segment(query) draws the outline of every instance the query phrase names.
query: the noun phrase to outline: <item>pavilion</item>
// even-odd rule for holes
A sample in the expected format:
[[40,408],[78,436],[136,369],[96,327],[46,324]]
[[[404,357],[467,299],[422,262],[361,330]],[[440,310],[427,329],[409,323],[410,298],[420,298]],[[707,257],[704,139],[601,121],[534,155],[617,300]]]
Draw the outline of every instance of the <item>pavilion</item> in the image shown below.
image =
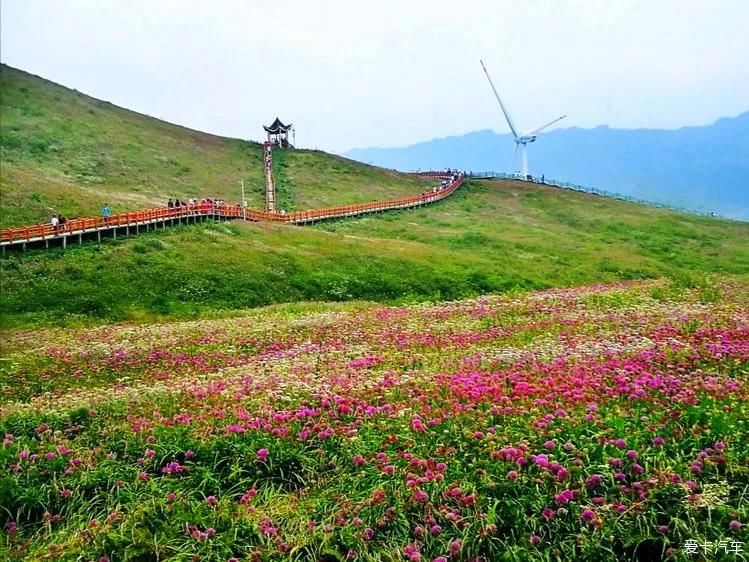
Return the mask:
[[294,148],[292,144],[289,141],[289,132],[291,131],[293,136],[296,134],[293,128],[293,124],[284,125],[277,116],[273,123],[269,126],[263,126],[263,127],[267,134],[267,141],[272,144],[281,148]]

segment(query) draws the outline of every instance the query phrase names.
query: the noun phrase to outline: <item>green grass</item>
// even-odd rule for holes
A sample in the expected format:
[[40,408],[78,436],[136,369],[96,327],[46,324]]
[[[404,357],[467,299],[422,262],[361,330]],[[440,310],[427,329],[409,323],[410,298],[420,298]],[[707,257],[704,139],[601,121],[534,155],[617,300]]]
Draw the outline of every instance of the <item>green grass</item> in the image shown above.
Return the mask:
[[[264,183],[261,144],[216,136],[178,126],[115,106],[2,64],[0,68],[0,156],[2,163],[0,178],[1,213],[0,228],[47,221],[52,213],[61,213],[69,218],[97,214],[105,201],[117,212],[165,204],[168,197],[219,197],[235,203],[240,199],[239,180],[245,179],[246,196],[251,207],[264,208]],[[416,193],[424,186],[421,180],[315,151],[276,152],[280,200],[286,207],[299,209],[349,203]]]
[[[439,301],[481,294],[667,276],[674,278],[677,286],[701,286],[709,274],[749,277],[749,224],[700,218],[579,193],[509,181],[469,182],[448,200],[425,208],[300,227],[268,224],[207,224],[175,228],[97,245],[10,255],[0,260],[2,325],[9,326],[207,316],[271,304],[304,301]],[[43,220],[54,210],[70,216],[96,213],[105,199],[116,211],[161,203],[165,198],[212,195],[234,200],[239,179],[245,177],[250,204],[262,209],[264,194],[260,145],[204,134],[124,110],[3,65],[0,139],[3,226]],[[275,151],[274,160],[279,206],[290,210],[382,199],[422,191],[425,181],[315,151]]]
[[448,201],[426,208],[304,227],[269,224],[218,223],[179,227],[95,245],[9,255],[0,261],[4,291],[0,296],[5,326],[95,320],[147,320],[156,317],[190,318],[276,303],[303,301],[342,301],[355,300],[389,302],[449,300],[479,294],[669,276],[680,286],[700,286],[710,274],[749,277],[749,224],[695,218],[590,196],[509,182],[471,182]]

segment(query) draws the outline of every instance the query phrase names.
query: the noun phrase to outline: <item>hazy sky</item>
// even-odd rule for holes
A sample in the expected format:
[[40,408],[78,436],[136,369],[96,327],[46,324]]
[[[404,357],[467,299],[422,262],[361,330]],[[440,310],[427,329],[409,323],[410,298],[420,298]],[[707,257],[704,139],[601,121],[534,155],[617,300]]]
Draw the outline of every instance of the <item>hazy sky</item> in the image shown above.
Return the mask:
[[531,129],[565,113],[570,115],[560,126],[669,127],[704,124],[749,110],[749,0],[648,1],[384,0],[371,1],[133,0],[124,1],[0,0],[0,58],[6,63],[124,107],[212,133],[258,140],[274,116],[296,124],[298,145],[340,152],[356,147],[400,145],[487,128],[508,132],[477,59],[483,57],[519,128]]

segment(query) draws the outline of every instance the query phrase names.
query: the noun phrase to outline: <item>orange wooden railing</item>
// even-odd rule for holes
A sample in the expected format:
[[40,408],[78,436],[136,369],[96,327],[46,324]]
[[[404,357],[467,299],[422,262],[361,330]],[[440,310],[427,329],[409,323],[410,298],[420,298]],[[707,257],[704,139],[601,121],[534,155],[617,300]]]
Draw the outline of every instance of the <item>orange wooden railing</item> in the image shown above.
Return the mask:
[[244,209],[239,205],[219,205],[205,202],[173,208],[157,208],[114,214],[109,217],[93,217],[70,219],[62,226],[55,227],[50,224],[39,224],[23,227],[5,229],[0,232],[0,243],[10,244],[36,240],[53,239],[72,234],[80,234],[119,227],[144,225],[157,221],[205,216],[212,216],[224,218],[242,218],[252,221],[266,221],[292,223],[305,223],[325,219],[351,216],[392,209],[413,207],[438,201],[452,194],[463,182],[463,176],[450,174],[443,172],[421,172],[421,176],[445,179],[450,182],[446,187],[416,195],[388,200],[286,213],[260,211],[248,209]]

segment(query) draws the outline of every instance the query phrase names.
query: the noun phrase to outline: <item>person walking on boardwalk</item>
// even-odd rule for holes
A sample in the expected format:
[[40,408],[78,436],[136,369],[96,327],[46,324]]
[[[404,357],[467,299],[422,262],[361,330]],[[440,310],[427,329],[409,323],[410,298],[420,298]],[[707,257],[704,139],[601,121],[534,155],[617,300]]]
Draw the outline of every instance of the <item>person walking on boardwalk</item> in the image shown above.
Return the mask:
[[105,203],[101,211],[101,215],[104,219],[105,224],[109,224],[109,219],[111,216],[111,210],[108,205],[108,204]]
[[50,221],[55,235],[59,234],[58,233],[59,227],[59,220],[57,215],[53,214]]

